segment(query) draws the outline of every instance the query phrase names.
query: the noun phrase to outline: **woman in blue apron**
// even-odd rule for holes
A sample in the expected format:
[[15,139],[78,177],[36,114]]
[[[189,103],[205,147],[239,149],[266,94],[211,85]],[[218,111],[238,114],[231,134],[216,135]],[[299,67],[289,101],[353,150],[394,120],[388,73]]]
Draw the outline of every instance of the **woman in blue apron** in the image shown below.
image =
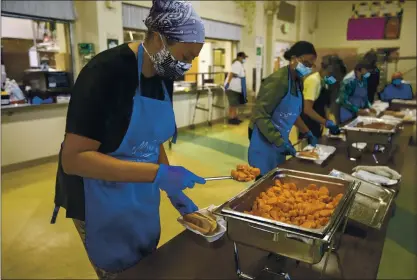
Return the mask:
[[301,41],[295,44],[286,52],[284,56],[289,62],[288,67],[284,67],[279,69],[264,80],[261,85],[253,112],[249,130],[250,145],[249,146],[248,157],[250,165],[261,169],[261,175],[264,175],[274,168],[285,161],[287,155],[295,155],[296,152],[289,139],[290,132],[294,124],[296,125],[307,138],[312,145],[316,145],[317,139],[303,122],[300,117],[303,105],[303,96],[301,90],[301,79],[310,74],[316,60],[316,52],[312,43]]
[[161,231],[159,214],[160,190],[166,192],[172,203],[182,215],[196,211],[197,207],[182,191],[187,188],[192,188],[196,182],[203,185],[206,181],[181,166],[170,166],[162,143],[176,137],[176,125],[172,103],[164,79],[173,80],[182,76],[191,66],[191,61],[198,56],[204,42],[204,27],[202,21],[195,13],[190,3],[173,1],[155,1],[145,22],[149,30],[145,41],[121,45],[99,54],[82,70],[75,85],[69,108],[65,140],[62,146],[56,185],[55,210],[51,222],[54,223],[60,206],[66,208],[67,217],[72,218],[84,244],[89,257],[100,279],[113,279],[120,272],[133,266],[157,248]]
[[340,106],[340,113],[339,117],[340,123],[343,123],[354,118],[358,115],[365,115],[369,113],[365,110],[371,108],[371,104],[368,99],[367,83],[367,79],[370,75],[368,63],[366,62],[361,62],[356,65],[354,70],[353,70],[345,76],[341,84],[339,95],[338,99],[336,101]]
[[403,82],[403,75],[401,72],[397,72],[392,75],[391,83],[385,86],[384,90],[380,93],[380,97],[381,101],[387,102],[391,102],[394,99],[398,99],[409,100],[413,99],[413,93],[411,85]]

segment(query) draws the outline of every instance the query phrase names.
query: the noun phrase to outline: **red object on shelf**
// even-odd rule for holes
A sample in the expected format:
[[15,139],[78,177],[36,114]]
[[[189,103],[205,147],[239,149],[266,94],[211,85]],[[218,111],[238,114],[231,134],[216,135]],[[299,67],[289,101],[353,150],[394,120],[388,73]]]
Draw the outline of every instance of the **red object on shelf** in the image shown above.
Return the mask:
[[385,26],[386,18],[382,17],[376,18],[356,18],[358,19],[353,18],[349,19],[348,23],[347,34],[347,40],[381,40],[385,39]]

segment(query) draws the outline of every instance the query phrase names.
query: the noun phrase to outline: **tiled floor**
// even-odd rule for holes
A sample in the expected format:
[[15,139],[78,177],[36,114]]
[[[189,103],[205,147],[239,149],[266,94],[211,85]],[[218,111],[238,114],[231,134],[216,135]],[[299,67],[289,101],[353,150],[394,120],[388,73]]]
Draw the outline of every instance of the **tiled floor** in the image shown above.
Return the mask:
[[[71,221],[64,218],[63,209],[55,225],[49,225],[53,204],[56,163],[49,163],[34,167],[8,173],[2,175],[2,279],[33,279],[58,278],[95,279],[96,275],[90,265],[78,235]],[[172,165],[182,165],[202,176],[215,176],[228,175],[231,168],[247,158],[247,125],[243,124],[238,127],[225,127],[217,125],[209,129],[204,128],[181,133],[178,142],[171,150],[166,150]],[[405,172],[409,172],[401,192],[397,198],[398,204],[397,214],[391,222],[380,267],[379,279],[415,279],[417,275],[416,268],[416,213],[416,181],[412,172],[415,172],[416,149],[412,147],[407,159],[410,165]],[[200,186],[186,192],[198,206],[203,207],[213,204],[220,204],[242,190],[247,185],[230,181],[219,181]],[[176,220],[178,214],[163,195],[161,206],[162,233],[160,246],[183,230]]]

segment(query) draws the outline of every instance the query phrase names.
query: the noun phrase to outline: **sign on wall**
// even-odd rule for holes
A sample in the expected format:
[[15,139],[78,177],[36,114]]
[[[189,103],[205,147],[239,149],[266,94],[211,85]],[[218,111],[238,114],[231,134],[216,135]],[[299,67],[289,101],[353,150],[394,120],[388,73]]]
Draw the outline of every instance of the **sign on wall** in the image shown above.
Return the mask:
[[352,4],[352,17],[348,20],[347,40],[375,40],[398,39],[400,36],[404,1],[398,0],[400,1],[386,1],[364,2]]

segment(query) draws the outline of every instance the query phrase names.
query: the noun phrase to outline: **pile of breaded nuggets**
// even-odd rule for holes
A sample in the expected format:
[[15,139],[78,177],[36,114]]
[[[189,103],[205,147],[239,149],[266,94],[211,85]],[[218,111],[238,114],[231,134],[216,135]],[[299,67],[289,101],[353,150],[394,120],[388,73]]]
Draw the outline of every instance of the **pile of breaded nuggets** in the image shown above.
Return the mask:
[[314,184],[309,185],[303,189],[298,189],[295,183],[282,183],[278,178],[273,186],[271,187],[257,197],[253,204],[252,210],[246,213],[278,221],[303,227],[303,228],[314,229],[323,227],[328,223],[331,216],[344,194],[339,194],[331,198],[328,188],[324,186],[318,187]]
[[252,167],[248,165],[242,164],[238,164],[236,170],[231,170],[231,176],[232,176],[234,180],[241,182],[248,182],[253,180],[260,175],[260,169],[258,168]]

